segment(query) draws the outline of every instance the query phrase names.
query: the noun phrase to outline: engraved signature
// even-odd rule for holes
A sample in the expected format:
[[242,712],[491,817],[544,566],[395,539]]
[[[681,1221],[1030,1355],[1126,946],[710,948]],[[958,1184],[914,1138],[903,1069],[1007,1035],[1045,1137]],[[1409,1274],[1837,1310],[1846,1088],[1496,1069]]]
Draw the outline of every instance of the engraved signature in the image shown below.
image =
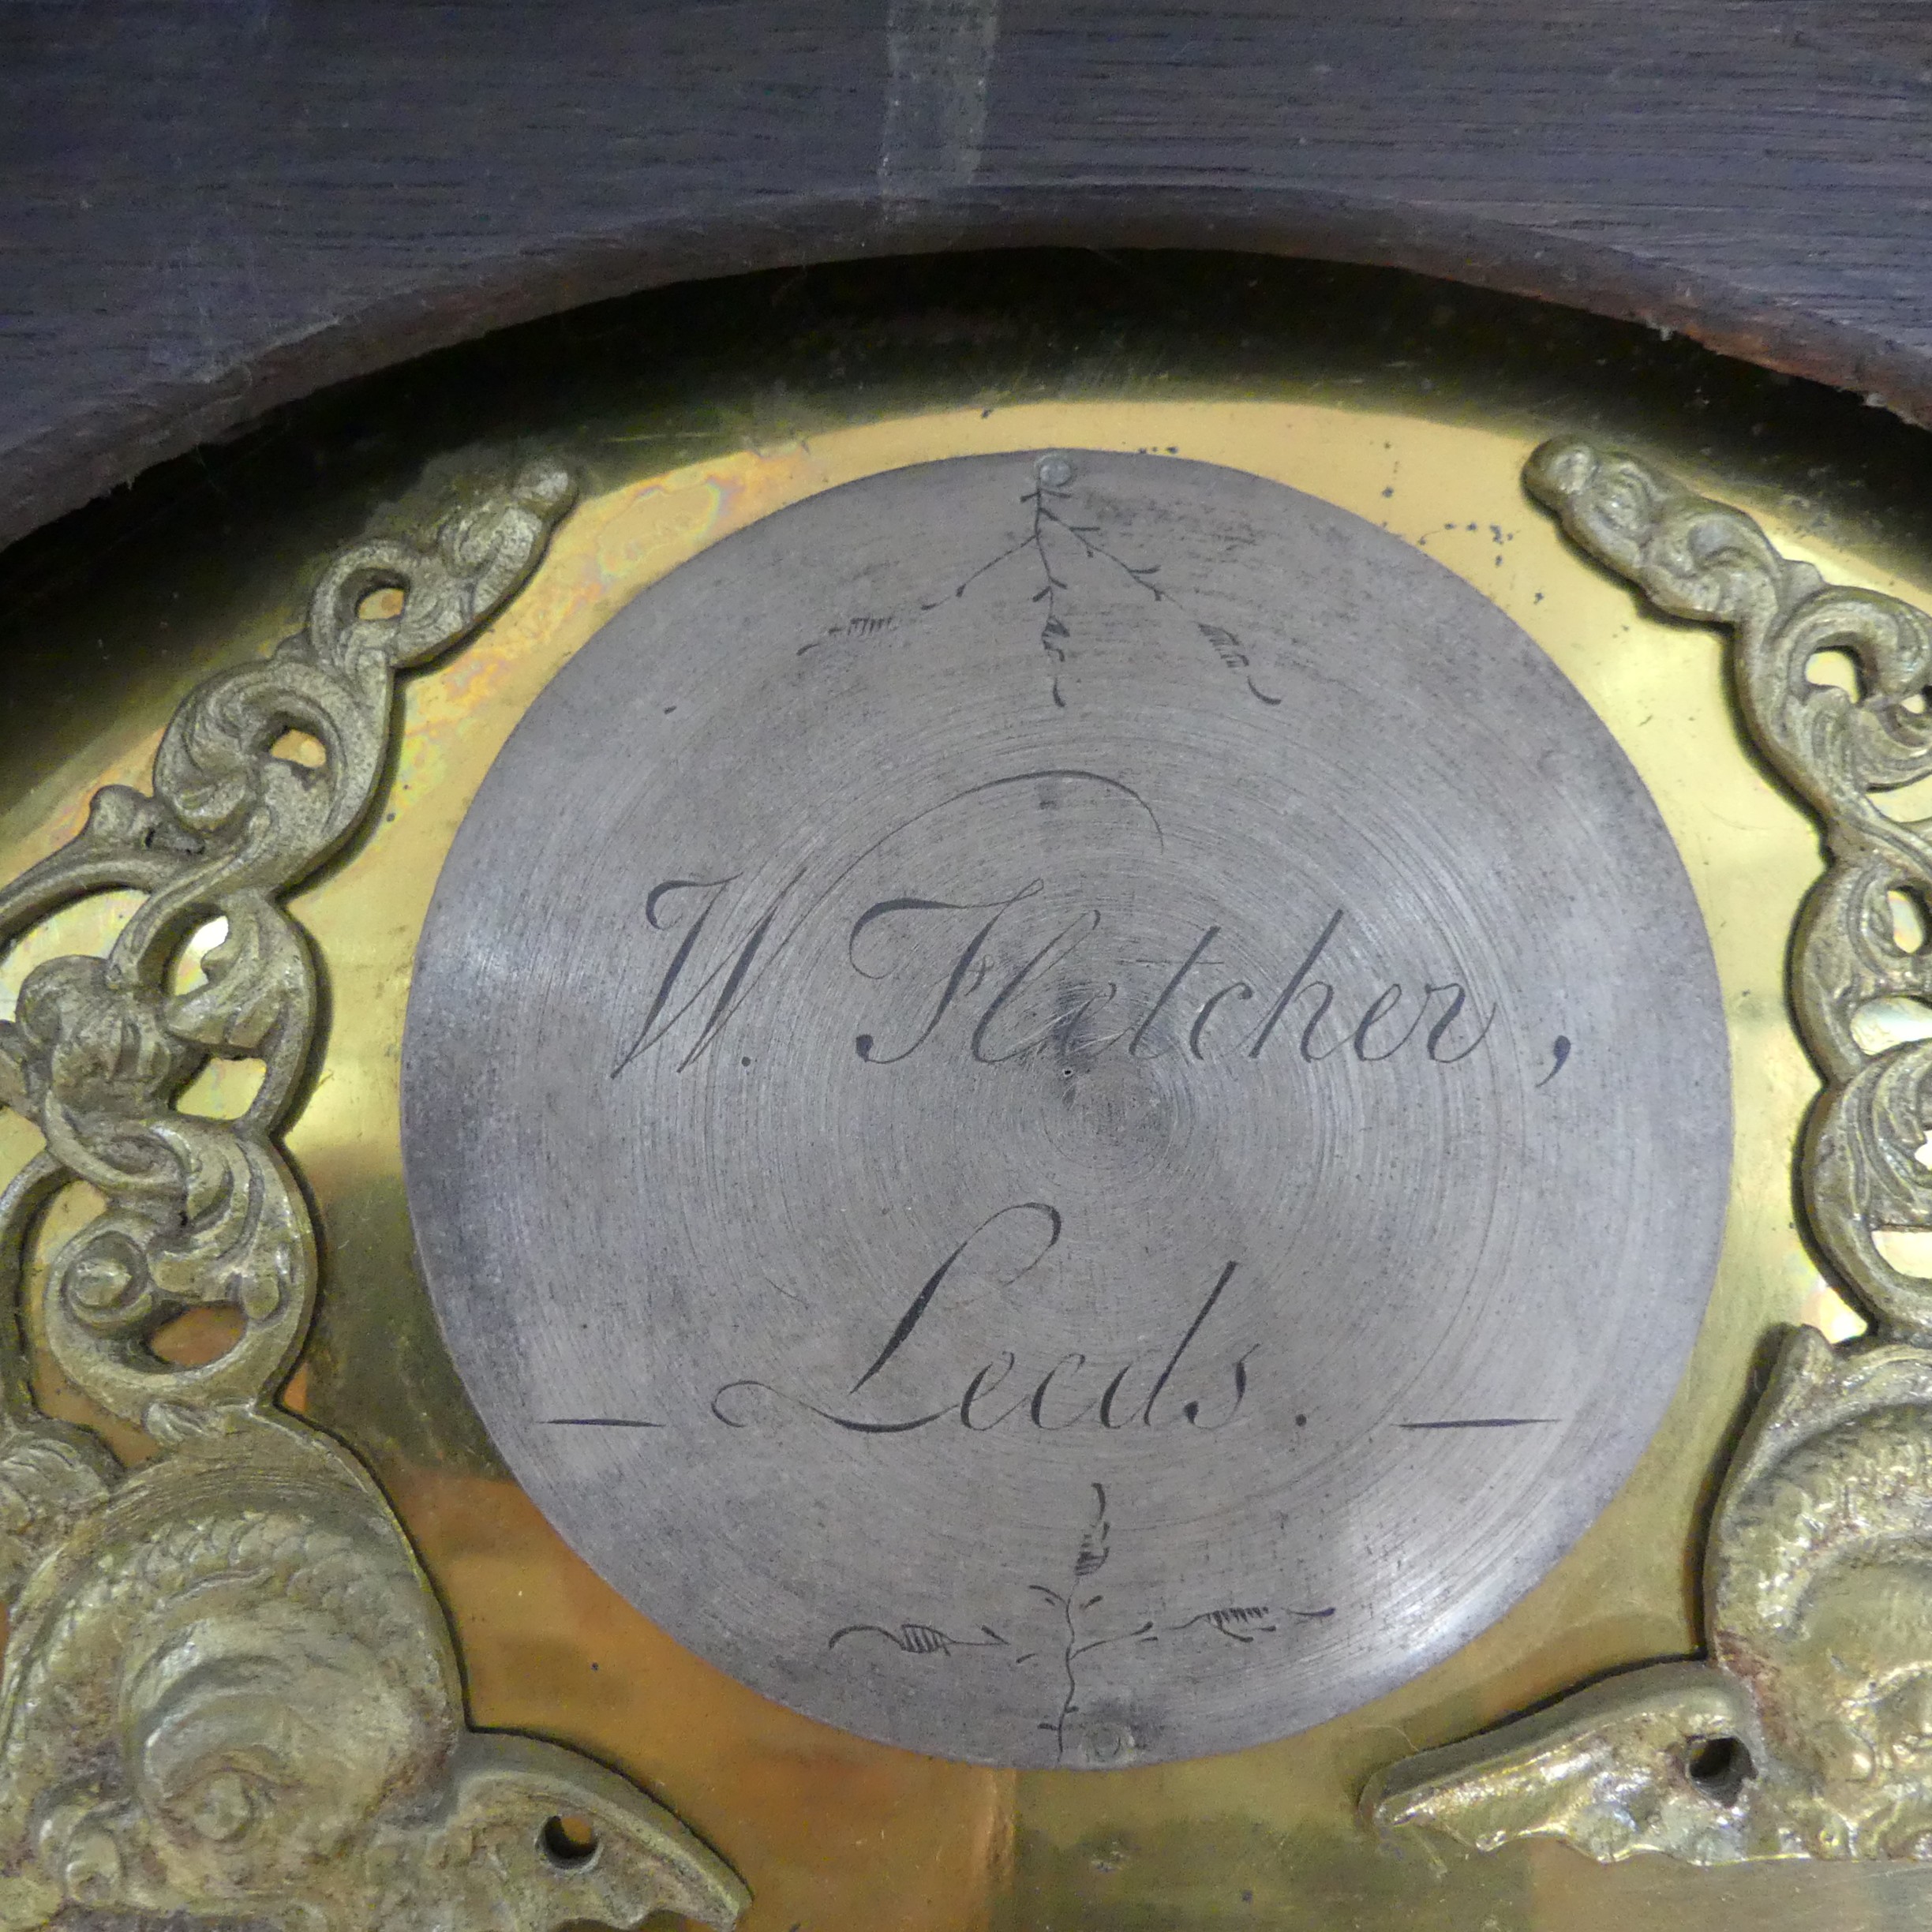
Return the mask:
[[[1402,1058],[1447,1068],[1470,1058],[1489,1035],[1499,1009],[1451,972],[1411,967],[1370,992],[1339,985],[1330,957],[1348,912],[1329,910],[1299,957],[1277,982],[1217,975],[1215,951],[1224,927],[1210,922],[1181,957],[1149,957],[1147,945],[1110,932],[1101,905],[1049,912],[1046,881],[1021,875],[1010,888],[984,897],[908,890],[870,901],[848,916],[843,949],[856,987],[890,1014],[854,1031],[854,1052],[868,1065],[894,1066],[922,1052],[960,1051],[975,1063],[995,1066],[1047,1054],[1089,1062],[1109,1052],[1139,1061],[1179,1053],[1197,1062],[1290,1050],[1310,1065],[1339,1055],[1368,1066]],[[820,886],[803,866],[764,895],[736,893],[743,874],[665,877],[651,887],[642,905],[645,927],[670,946],[647,1009],[613,1058],[612,1078],[660,1046],[685,1071],[710,1052],[754,990],[859,868],[915,827],[1031,786],[1043,811],[1077,794],[1116,801],[1156,841],[1165,844],[1159,821],[1144,797],[1121,780],[1097,771],[1059,768],[1025,770],[961,790],[895,825]],[[1553,1078],[1572,1051],[1567,1039],[1559,1040]]]

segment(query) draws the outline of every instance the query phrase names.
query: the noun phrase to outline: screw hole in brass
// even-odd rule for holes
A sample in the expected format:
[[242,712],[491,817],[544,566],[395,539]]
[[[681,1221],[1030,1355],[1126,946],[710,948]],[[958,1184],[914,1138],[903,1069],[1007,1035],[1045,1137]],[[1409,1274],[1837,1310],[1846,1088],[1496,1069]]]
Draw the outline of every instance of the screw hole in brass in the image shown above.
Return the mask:
[[591,1821],[577,1814],[553,1815],[545,1822],[539,1834],[539,1844],[548,1862],[561,1871],[582,1870],[597,1856],[600,1843]]
[[1691,1740],[1687,1750],[1685,1769],[1690,1782],[1700,1792],[1717,1803],[1728,1805],[1736,1801],[1754,1769],[1748,1750],[1739,1739],[1727,1735]]

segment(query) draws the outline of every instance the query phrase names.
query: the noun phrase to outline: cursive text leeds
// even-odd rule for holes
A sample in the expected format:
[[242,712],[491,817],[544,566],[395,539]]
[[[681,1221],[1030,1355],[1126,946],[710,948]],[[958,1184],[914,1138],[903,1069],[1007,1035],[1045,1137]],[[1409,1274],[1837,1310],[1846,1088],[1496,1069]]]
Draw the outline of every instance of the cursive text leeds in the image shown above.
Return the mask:
[[[710,1406],[717,1419],[734,1428],[749,1426],[759,1411],[761,1397],[775,1397],[853,1433],[893,1436],[950,1423],[978,1433],[1005,1426],[1054,1433],[1082,1427],[1113,1431],[1174,1427],[1214,1432],[1235,1421],[1249,1394],[1251,1361],[1260,1345],[1218,1339],[1206,1332],[1240,1264],[1235,1259],[1218,1263],[1194,1297],[1177,1306],[1174,1336],[1158,1347],[1122,1355],[1097,1336],[1091,1348],[1029,1360],[1021,1337],[992,1353],[956,1388],[934,1385],[918,1344],[922,1327],[952,1279],[975,1271],[977,1255],[1002,1235],[1019,1239],[996,1285],[1010,1288],[1043,1264],[1060,1243],[1065,1222],[1058,1209],[1045,1202],[1021,1202],[997,1210],[950,1251],[916,1290],[872,1359],[841,1398],[822,1402],[755,1378],[738,1378],[720,1387]],[[891,1365],[890,1387],[915,1392],[887,1400],[878,1380]]]

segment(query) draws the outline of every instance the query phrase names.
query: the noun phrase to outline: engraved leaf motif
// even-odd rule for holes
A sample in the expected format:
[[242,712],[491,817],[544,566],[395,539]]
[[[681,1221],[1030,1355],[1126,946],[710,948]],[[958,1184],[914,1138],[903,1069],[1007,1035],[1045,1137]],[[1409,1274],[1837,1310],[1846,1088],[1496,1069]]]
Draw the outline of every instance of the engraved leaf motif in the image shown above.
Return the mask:
[[908,1654],[924,1655],[942,1653],[950,1649],[950,1641],[945,1633],[935,1627],[923,1623],[905,1623],[900,1626],[901,1647]]
[[1095,1574],[1105,1566],[1109,1553],[1110,1524],[1106,1516],[1106,1502],[1104,1488],[1098,1483],[1093,1485],[1096,1501],[1095,1515],[1083,1535],[1075,1563],[1076,1577],[1084,1578]]
[[1267,1623],[1270,1611],[1265,1605],[1227,1607],[1208,1613],[1207,1620],[1222,1634],[1241,1643],[1252,1642],[1256,1627],[1264,1632],[1274,1627]]

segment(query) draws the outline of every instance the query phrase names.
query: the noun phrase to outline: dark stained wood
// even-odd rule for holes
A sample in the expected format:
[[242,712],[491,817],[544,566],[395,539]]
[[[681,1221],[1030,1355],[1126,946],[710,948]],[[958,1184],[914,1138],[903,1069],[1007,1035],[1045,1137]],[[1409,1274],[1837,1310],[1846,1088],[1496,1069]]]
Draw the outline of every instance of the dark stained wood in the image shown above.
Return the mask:
[[1917,0],[0,0],[0,541],[20,534],[158,460],[328,382],[578,302],[696,275],[889,252],[1033,242],[1237,247],[1406,266],[1657,323],[1932,419],[1932,7]]

